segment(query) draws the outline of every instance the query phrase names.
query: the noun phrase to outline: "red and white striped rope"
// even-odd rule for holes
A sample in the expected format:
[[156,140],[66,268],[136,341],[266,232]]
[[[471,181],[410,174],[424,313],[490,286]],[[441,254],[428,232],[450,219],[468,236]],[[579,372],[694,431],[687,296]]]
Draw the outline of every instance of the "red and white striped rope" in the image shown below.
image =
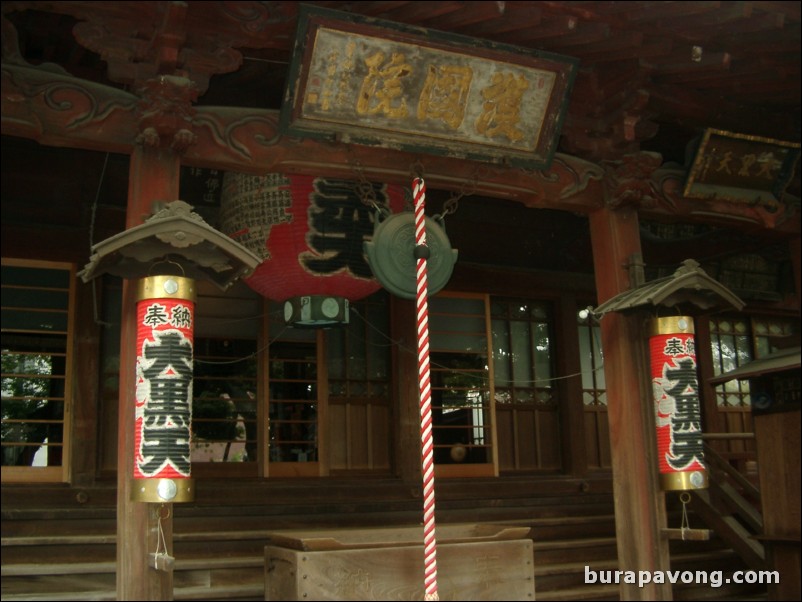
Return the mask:
[[434,474],[429,353],[427,254],[425,219],[425,184],[421,178],[414,178],[413,183],[413,190],[415,209],[415,231],[417,267],[417,304],[418,364],[420,395],[421,435],[421,448],[424,501],[424,526],[425,600],[438,600],[436,552]]

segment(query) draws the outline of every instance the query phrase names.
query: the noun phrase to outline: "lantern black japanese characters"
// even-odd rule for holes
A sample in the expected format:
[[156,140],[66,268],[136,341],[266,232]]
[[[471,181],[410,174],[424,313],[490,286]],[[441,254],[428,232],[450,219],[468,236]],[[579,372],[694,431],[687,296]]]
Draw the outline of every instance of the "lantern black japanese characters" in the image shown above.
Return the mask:
[[195,293],[194,280],[176,276],[151,276],[140,280],[137,307],[136,401],[132,500],[147,502],[185,502],[194,499],[190,457],[192,387],[193,383],[193,345]]
[[703,461],[702,436],[693,319],[686,316],[655,319],[652,323],[650,341],[651,371],[655,409],[659,468],[662,490],[678,490],[701,489],[707,487],[707,475]]
[[244,282],[267,298],[284,303],[286,322],[298,326],[322,326],[348,322],[348,302],[362,298],[378,290],[381,285],[374,277],[365,257],[363,244],[373,236],[377,210],[389,213],[404,209],[404,190],[401,186],[296,175],[272,174],[257,176],[229,172],[224,179],[221,206],[221,230],[264,260]]

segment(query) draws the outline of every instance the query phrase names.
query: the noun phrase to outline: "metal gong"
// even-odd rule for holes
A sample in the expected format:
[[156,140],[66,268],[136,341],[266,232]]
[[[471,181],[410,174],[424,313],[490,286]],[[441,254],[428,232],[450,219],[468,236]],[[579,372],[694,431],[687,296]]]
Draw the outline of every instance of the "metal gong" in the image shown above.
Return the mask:
[[[417,261],[415,253],[416,244],[413,213],[406,212],[392,215],[377,224],[372,240],[363,244],[369,263],[374,275],[384,288],[397,296],[413,300],[416,296],[416,267]],[[433,295],[443,288],[450,278],[459,252],[451,248],[450,243],[444,229],[438,221],[425,216],[426,237],[429,254],[427,262],[428,294]]]

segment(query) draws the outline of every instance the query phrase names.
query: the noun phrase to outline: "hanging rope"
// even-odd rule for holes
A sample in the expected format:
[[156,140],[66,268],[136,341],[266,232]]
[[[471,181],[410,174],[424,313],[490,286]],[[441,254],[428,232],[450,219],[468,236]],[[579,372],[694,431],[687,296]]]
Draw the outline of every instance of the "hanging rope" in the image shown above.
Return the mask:
[[415,207],[415,255],[417,262],[417,304],[418,363],[420,395],[422,476],[424,497],[424,524],[425,600],[439,600],[437,589],[434,476],[431,404],[431,390],[429,356],[427,261],[430,252],[426,242],[425,214],[425,184],[421,178],[416,177],[413,181],[413,191]]
[[682,504],[681,525],[680,527],[681,531],[681,537],[684,542],[686,533],[689,529],[689,523],[687,511],[687,508],[691,498],[689,492],[682,492],[679,497]]
[[[155,554],[153,555],[154,561],[154,569],[159,570],[161,569],[159,561],[170,557],[165,534],[163,528],[162,519],[167,520],[170,516],[171,513],[170,508],[162,504],[158,510],[157,529],[157,546]],[[162,516],[162,511],[166,509],[166,516]]]

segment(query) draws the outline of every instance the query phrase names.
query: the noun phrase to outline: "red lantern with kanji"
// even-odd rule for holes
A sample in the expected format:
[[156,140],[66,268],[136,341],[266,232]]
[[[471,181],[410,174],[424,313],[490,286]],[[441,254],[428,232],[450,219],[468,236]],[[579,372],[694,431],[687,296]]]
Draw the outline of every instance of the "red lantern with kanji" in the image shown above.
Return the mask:
[[191,432],[195,290],[194,280],[173,276],[152,276],[140,280],[137,307],[137,351],[133,486],[131,496],[134,501],[157,502],[181,502],[194,500],[194,489],[191,474]]
[[652,323],[650,341],[651,371],[656,422],[658,458],[661,485],[664,490],[685,490],[706,488],[708,481],[703,459],[703,449],[693,319],[686,316],[655,319]]
[[404,209],[404,190],[401,186],[297,175],[271,174],[259,176],[228,172],[224,179],[221,206],[221,230],[264,260],[245,282],[253,289],[269,299],[285,303],[285,317],[290,323],[294,314],[307,316],[309,326],[347,320],[347,303],[369,295],[382,287],[373,275],[365,256],[364,243],[372,238],[378,210],[387,214]]

